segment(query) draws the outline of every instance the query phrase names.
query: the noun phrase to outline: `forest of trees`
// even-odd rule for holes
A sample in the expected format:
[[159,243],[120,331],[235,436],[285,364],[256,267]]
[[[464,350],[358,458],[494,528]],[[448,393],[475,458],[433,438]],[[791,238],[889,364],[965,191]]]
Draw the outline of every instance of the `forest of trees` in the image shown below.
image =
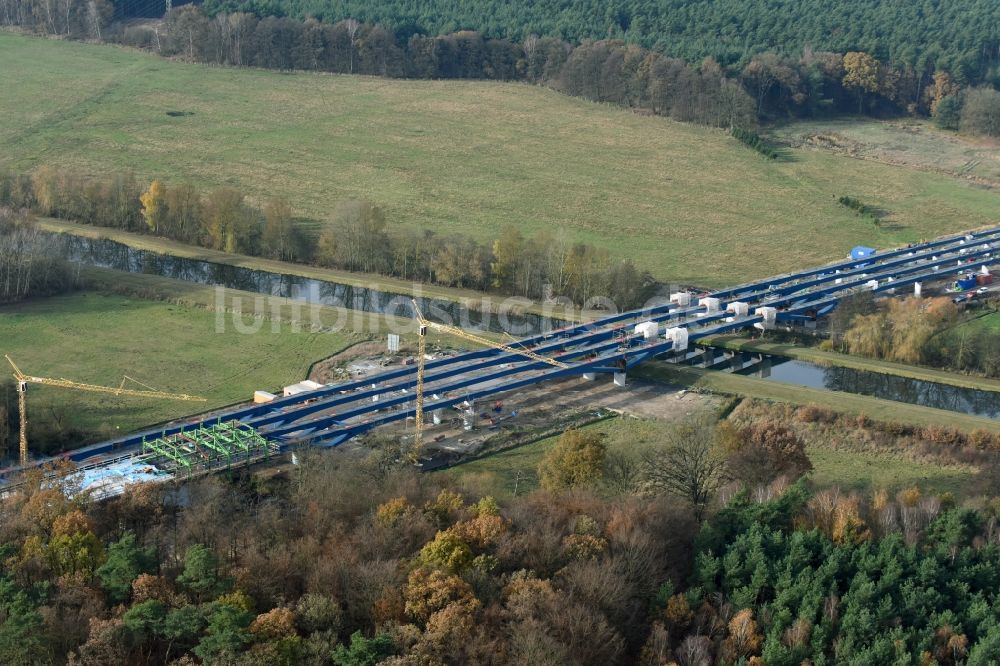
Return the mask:
[[[167,485],[136,486],[120,498],[89,504],[69,476],[55,484],[34,473],[0,508],[0,663],[93,666],[146,663],[266,666],[424,666],[446,664],[561,666],[657,666],[883,664],[988,666],[1000,647],[1000,503],[990,498],[970,508],[914,487],[894,493],[815,490],[798,478],[812,468],[794,426],[752,412],[734,421],[699,418],[612,457],[594,431],[568,431],[541,461],[541,490],[499,501],[477,489],[477,478],[418,473],[394,442],[370,439],[366,453],[308,452],[288,475],[267,481],[240,476],[188,482],[181,493]],[[956,432],[948,436],[982,455],[996,457],[1000,441],[986,432],[973,439]],[[837,420],[820,408],[801,408],[802,419]]]
[[15,210],[0,203],[0,304],[12,303],[31,297],[51,295],[67,291],[75,287],[78,281],[77,271],[54,252],[53,244],[35,229],[25,211]]
[[94,225],[156,235],[227,252],[398,277],[404,279],[538,299],[550,295],[581,304],[594,297],[608,298],[619,308],[639,307],[651,297],[658,286],[649,274],[638,270],[630,260],[616,261],[604,250],[588,244],[570,242],[562,231],[542,232],[527,239],[513,226],[504,227],[490,245],[457,234],[437,235],[432,231],[393,226],[378,207],[366,201],[350,200],[341,202],[316,234],[305,234],[288,201],[280,197],[256,204],[235,188],[225,187],[203,192],[189,184],[169,184],[156,180],[144,187],[130,174],[116,174],[103,178],[89,178],[64,170],[41,166],[30,174],[0,171],[0,205]]
[[[434,0],[208,0],[203,6],[210,15],[240,11],[265,16],[311,17],[331,24],[347,19],[384,26],[403,44],[414,34],[434,36],[472,29],[488,37],[522,42],[532,35],[555,37],[576,45],[586,40],[617,39],[694,63],[710,56],[724,66],[743,67],[755,56],[766,52],[795,57],[807,49],[840,53],[863,50],[882,61],[913,69],[921,76],[929,76],[936,68],[950,72],[964,84],[987,83],[1000,86],[1000,33],[1000,6],[988,0],[952,0],[936,3],[859,0],[700,1],[676,0],[574,0],[567,2],[552,0],[478,0],[462,3]],[[128,11],[129,2],[116,0],[120,12]]]
[[[478,0],[461,3],[433,0],[207,0],[202,5],[209,16],[246,13],[261,17],[312,19],[331,25],[346,21],[382,26],[383,33],[398,45],[406,45],[412,36],[433,37],[471,30],[488,38],[523,43],[533,35],[553,38],[576,45],[588,40],[614,39],[694,63],[710,57],[726,67],[743,68],[756,54],[771,53],[793,58],[807,50],[843,53],[860,50],[895,65],[910,68],[927,78],[936,70],[948,71],[964,85],[985,83],[1000,86],[1000,34],[1000,7],[989,0],[950,0],[938,3],[910,2],[885,3],[874,0],[794,0],[762,1],[615,0],[611,2],[541,0],[509,2]],[[41,25],[49,32],[87,34],[116,21],[138,17],[160,18],[166,11],[164,0],[0,0],[0,24]]]
[[[338,5],[337,12],[309,11],[306,20],[279,15],[293,8],[254,1],[177,6],[159,23],[128,24],[117,21],[128,8],[103,0],[0,0],[0,25],[17,25],[42,33],[119,42],[194,61],[285,70],[312,70],[409,78],[522,80],[549,86],[568,94],[671,116],[675,119],[725,127],[749,127],[759,120],[852,113],[881,115],[934,114],[941,126],[973,133],[999,135],[1000,93],[996,92],[1000,40],[968,14],[959,22],[972,33],[947,42],[947,50],[906,33],[892,33],[891,41],[906,34],[907,42],[889,47],[873,35],[864,35],[875,23],[862,23],[846,42],[856,46],[829,46],[830,40],[793,39],[755,48],[748,37],[740,53],[708,49],[666,48],[659,42],[651,46],[634,34],[634,27],[647,24],[641,17],[628,21],[632,31],[600,30],[583,38],[568,30],[455,30],[464,23],[447,20],[447,28],[424,30],[415,19],[395,16],[368,23],[352,18],[334,21],[350,3]],[[774,16],[755,22],[757,29],[779,30]],[[928,31],[937,32],[940,10],[927,13]],[[807,3],[784,6],[815,18],[822,12],[806,9]],[[372,21],[373,9],[366,2],[356,16]],[[988,20],[988,3],[971,8]],[[505,7],[513,21],[522,8]],[[739,5],[740,21],[753,16]],[[686,5],[686,9],[709,6],[709,2]],[[636,12],[622,8],[625,17]],[[888,9],[884,21],[894,18]]]
[[[678,119],[725,127],[752,125],[758,119],[829,115],[835,113],[930,113],[939,98],[961,92],[964,79],[927,65],[923,69],[904,63],[878,59],[866,52],[824,52],[806,48],[792,56],[763,51],[726,67],[710,55],[693,63],[617,39],[570,43],[554,37],[527,36],[522,43],[466,31],[434,36],[411,34],[403,41],[380,25],[347,20],[335,24],[271,17],[260,19],[250,13],[209,15],[191,5],[170,12],[162,36],[145,27],[130,27],[119,37],[126,43],[205,62],[419,78],[477,78],[526,81],[548,85],[567,94],[643,109]],[[935,80],[935,71],[945,79]]]

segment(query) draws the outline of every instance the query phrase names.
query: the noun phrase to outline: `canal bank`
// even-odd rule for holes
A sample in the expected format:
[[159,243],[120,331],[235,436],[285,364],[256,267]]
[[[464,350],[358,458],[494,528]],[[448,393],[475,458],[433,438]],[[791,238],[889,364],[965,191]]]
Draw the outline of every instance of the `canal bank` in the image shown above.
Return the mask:
[[[482,296],[477,300],[468,299],[454,300],[432,296],[422,291],[422,285],[413,283],[403,291],[388,291],[384,282],[360,283],[354,273],[350,282],[323,279],[241,265],[245,261],[255,265],[249,258],[206,250],[209,258],[166,254],[97,235],[47,231],[43,229],[55,242],[55,251],[68,260],[81,266],[111,269],[127,274],[147,274],[216,287],[241,290],[269,297],[287,298],[310,306],[325,306],[414,320],[416,315],[413,304],[417,304],[427,319],[463,328],[507,334],[518,337],[542,333],[570,324],[567,320],[555,317],[555,312],[531,313],[523,299]],[[279,262],[267,262],[287,270],[295,265]],[[223,263],[213,261],[218,255],[231,260]]]
[[996,419],[840,391],[813,388],[724,372],[654,361],[640,366],[630,371],[635,377],[675,385],[685,385],[695,389],[750,398],[755,398],[798,405],[817,404],[839,412],[865,416],[877,421],[894,422],[923,426],[934,425],[953,427],[966,431],[981,429],[1000,433],[1000,420]]
[[1000,380],[980,377],[839,353],[822,351],[818,349],[787,343],[775,343],[730,336],[721,336],[700,341],[700,345],[737,352],[778,356],[807,362],[822,366],[834,366],[875,373],[892,375],[927,382],[983,391],[1000,392]]
[[[356,273],[224,252],[186,244],[163,238],[109,228],[93,226],[49,218],[39,218],[35,224],[43,232],[70,235],[93,240],[106,240],[116,242],[138,251],[266,273],[270,273],[374,290],[411,297],[417,296],[463,304],[474,309],[487,301],[498,304],[508,297],[469,290],[429,285],[380,275]],[[541,303],[518,298],[524,304],[517,307],[519,313],[536,317],[548,317],[569,322],[582,321],[582,315],[577,308],[549,307]]]

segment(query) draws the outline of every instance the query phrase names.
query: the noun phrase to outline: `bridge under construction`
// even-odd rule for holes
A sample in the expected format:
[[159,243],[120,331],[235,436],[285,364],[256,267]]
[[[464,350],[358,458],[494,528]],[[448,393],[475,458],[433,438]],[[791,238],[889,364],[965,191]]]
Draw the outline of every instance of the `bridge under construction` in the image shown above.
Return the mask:
[[[843,298],[865,290],[883,295],[921,293],[922,285],[965,273],[989,271],[1000,248],[1000,227],[872,253],[816,268],[782,275],[697,296],[687,292],[674,293],[662,303],[504,343],[504,349],[489,348],[422,362],[423,414],[434,415],[427,423],[437,423],[443,411],[545,382],[572,376],[594,379],[607,374],[623,387],[629,368],[654,358],[683,358],[697,340],[750,328],[766,329],[781,324],[814,322],[831,312]],[[335,446],[381,426],[416,417],[418,373],[415,364],[262,403],[244,406],[154,431],[144,431],[65,454],[85,473],[100,477],[100,470],[124,470],[96,496],[116,494],[128,483],[177,478],[259,461],[301,446]]]

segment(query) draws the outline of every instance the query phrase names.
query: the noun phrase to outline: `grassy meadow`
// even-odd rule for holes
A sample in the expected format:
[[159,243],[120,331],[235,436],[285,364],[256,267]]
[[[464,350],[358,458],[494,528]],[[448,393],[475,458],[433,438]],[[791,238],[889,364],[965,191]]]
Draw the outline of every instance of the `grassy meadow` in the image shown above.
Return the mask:
[[216,314],[198,307],[95,292],[85,292],[0,308],[0,354],[9,354],[25,373],[116,387],[125,374],[159,390],[197,395],[209,399],[206,403],[131,398],[42,386],[30,386],[28,398],[28,418],[56,431],[83,431],[86,442],[102,439],[159,422],[250,399],[255,389],[274,390],[304,378],[312,362],[340,351],[359,337],[332,333],[294,332],[286,325],[276,334],[267,322],[257,334],[241,334],[228,322],[222,333],[216,332]]
[[[257,200],[284,194],[298,214],[315,222],[326,218],[339,200],[364,197],[385,208],[391,224],[461,232],[486,241],[505,224],[515,224],[528,234],[545,229],[605,247],[617,257],[629,257],[659,278],[716,287],[843,257],[854,244],[889,246],[997,222],[1000,212],[996,192],[944,174],[854,159],[824,151],[788,149],[781,160],[768,161],[719,130],[674,122],[565,96],[535,85],[466,81],[414,81],[212,67],[170,61],[121,48],[0,34],[0,164],[25,171],[47,163],[95,174],[129,168],[142,177],[206,186],[235,185]],[[879,230],[835,202],[845,194],[886,211]]]
[[858,490],[867,491],[883,489],[892,493],[913,486],[919,486],[923,491],[931,493],[951,492],[957,497],[963,497],[968,494],[969,484],[974,479],[975,471],[966,467],[914,460],[888,452],[878,452],[844,451],[813,446],[807,449],[807,454],[814,467],[811,478],[818,487],[839,487],[845,490]]

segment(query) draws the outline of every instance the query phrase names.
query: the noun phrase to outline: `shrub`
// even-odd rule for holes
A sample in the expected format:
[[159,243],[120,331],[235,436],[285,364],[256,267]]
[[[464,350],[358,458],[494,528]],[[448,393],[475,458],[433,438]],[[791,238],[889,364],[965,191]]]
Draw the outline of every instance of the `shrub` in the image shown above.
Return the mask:
[[936,126],[942,129],[955,130],[959,130],[962,106],[962,101],[960,95],[952,95],[942,98],[935,108],[933,118]]
[[1000,435],[991,432],[983,429],[977,429],[969,433],[967,437],[968,444],[978,450],[1000,450]]
[[987,87],[966,91],[961,113],[960,127],[963,132],[992,136],[1000,136],[1000,91]]
[[879,421],[874,424],[876,429],[880,432],[896,437],[900,437],[904,436],[913,435],[915,431],[913,427],[907,424],[893,421]]
[[838,203],[855,211],[861,217],[870,221],[877,226],[881,224],[881,219],[878,217],[876,209],[863,203],[858,199],[848,196],[839,196]]
[[808,404],[797,409],[797,415],[800,420],[807,423],[823,423],[827,424],[834,423],[837,419],[837,414],[831,409],[814,404]]
[[729,468],[735,479],[746,481],[752,484],[768,482],[781,475],[785,475],[792,479],[796,479],[812,469],[812,464],[806,454],[804,441],[790,428],[777,420],[765,419],[752,423],[740,431],[743,447],[731,456],[728,462]]
[[554,447],[548,451],[538,467],[539,476],[542,487],[552,492],[556,492],[585,486],[596,482],[601,476],[606,453],[606,446],[603,441],[603,435],[599,433],[569,430],[562,434]]
[[770,159],[777,159],[778,155],[776,150],[768,144],[755,132],[738,127],[734,127],[731,131],[731,135],[745,145]]
[[935,445],[956,448],[961,447],[965,442],[965,437],[962,432],[955,428],[934,425],[923,428],[920,434],[926,440]]

